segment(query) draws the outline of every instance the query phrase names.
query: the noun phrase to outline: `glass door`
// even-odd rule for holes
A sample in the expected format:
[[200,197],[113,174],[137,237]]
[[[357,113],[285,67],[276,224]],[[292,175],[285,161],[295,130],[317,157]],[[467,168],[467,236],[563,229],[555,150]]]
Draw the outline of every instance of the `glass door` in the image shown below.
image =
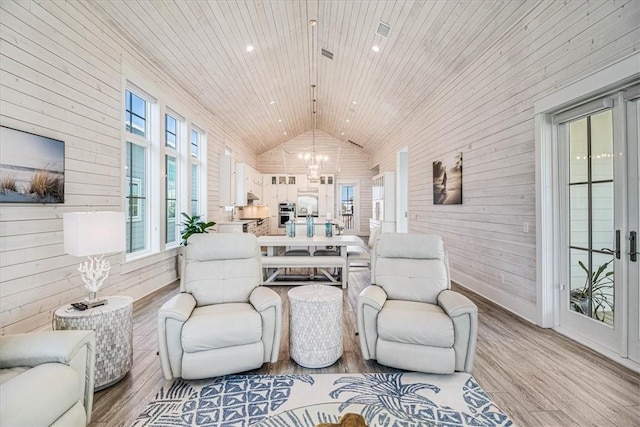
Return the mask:
[[640,232],[640,146],[639,142],[640,132],[640,92],[640,86],[636,86],[634,91],[630,90],[625,93],[627,132],[627,142],[629,153],[628,159],[629,193],[628,209],[629,215],[629,231],[625,237],[628,249],[622,257],[628,261],[629,302],[628,357],[636,362],[640,363],[640,254],[638,254],[638,232]]
[[355,200],[355,186],[347,184],[341,184],[339,187],[340,202],[339,209],[339,218],[345,226],[343,232],[347,234],[353,233],[356,229],[355,224],[356,205]]
[[620,253],[623,211],[621,195],[626,181],[620,174],[626,167],[620,168],[622,159],[616,154],[624,150],[622,138],[614,130],[615,117],[611,102],[600,102],[594,105],[601,107],[586,113],[584,108],[578,108],[575,117],[565,113],[559,127],[559,143],[561,167],[560,180],[560,197],[561,215],[564,224],[561,239],[564,255],[561,264],[562,272],[560,326],[576,334],[616,352],[621,354],[624,343],[622,309],[624,301],[621,297],[624,279]]

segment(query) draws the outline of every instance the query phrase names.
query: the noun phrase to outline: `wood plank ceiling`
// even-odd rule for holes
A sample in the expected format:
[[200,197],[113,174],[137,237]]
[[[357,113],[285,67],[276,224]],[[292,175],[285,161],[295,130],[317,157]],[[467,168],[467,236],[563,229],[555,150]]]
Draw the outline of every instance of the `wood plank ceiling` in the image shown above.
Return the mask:
[[[95,12],[126,38],[163,71],[173,78],[189,93],[234,129],[256,154],[265,152],[296,136],[312,129],[311,110],[310,19],[317,19],[317,128],[347,144],[352,140],[370,154],[385,142],[386,136],[408,123],[416,109],[438,102],[429,95],[470,66],[538,2],[528,0],[508,1],[415,1],[393,0],[366,1],[344,0],[265,0],[209,1],[101,0],[90,3]],[[392,27],[386,38],[376,33],[381,21]],[[333,60],[322,56],[319,49],[326,49],[333,53]],[[254,45],[254,51],[247,52],[246,45]]]

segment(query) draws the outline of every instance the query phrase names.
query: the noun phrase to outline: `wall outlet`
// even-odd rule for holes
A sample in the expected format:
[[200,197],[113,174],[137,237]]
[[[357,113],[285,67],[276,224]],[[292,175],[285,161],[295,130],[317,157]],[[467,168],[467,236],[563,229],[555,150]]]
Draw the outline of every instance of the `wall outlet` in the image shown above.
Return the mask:
[[528,222],[524,222],[523,225],[523,232],[525,233],[529,233],[529,224]]

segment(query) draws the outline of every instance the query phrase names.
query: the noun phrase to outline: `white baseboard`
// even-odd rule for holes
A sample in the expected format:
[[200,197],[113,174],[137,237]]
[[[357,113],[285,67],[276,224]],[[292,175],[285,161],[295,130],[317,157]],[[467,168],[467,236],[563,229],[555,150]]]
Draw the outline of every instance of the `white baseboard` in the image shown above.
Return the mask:
[[505,293],[498,289],[482,285],[472,288],[466,286],[456,281],[452,280],[455,284],[479,295],[498,305],[504,309],[540,327],[538,320],[538,311],[536,305],[532,303]]

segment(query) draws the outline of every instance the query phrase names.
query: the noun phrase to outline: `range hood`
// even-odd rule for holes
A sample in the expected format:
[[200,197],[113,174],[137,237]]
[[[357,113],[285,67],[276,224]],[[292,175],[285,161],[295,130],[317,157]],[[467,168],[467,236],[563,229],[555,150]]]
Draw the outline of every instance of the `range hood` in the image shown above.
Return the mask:
[[251,192],[248,192],[247,195],[247,201],[252,201],[259,200],[259,199],[256,195]]

